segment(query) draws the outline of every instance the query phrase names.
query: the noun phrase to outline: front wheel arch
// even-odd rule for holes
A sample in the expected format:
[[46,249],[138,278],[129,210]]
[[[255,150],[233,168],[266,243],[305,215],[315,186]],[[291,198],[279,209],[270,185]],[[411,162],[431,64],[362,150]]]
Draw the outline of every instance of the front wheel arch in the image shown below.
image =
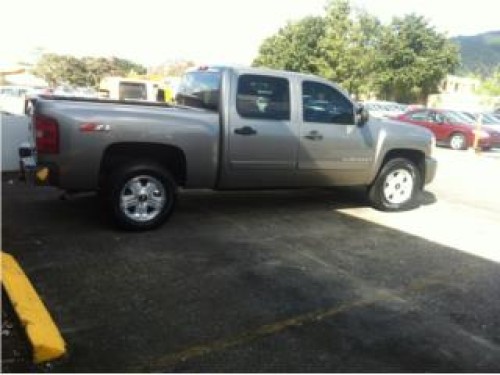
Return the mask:
[[426,164],[425,162],[426,156],[424,152],[419,150],[413,149],[392,149],[387,151],[377,169],[372,173],[372,178],[368,184],[371,186],[375,181],[382,169],[389,161],[394,159],[401,158],[406,159],[412,162],[417,168],[421,176],[422,176],[420,188],[424,187],[425,180],[424,177],[426,174]]
[[[413,161],[409,159],[400,157],[387,160],[383,165],[374,181],[368,188],[368,199],[373,207],[379,210],[386,211],[402,211],[414,208],[419,205],[419,198],[423,183],[424,178],[420,171]],[[404,200],[393,199],[389,192],[392,189],[395,193],[403,195]],[[412,180],[407,182],[407,179]]]

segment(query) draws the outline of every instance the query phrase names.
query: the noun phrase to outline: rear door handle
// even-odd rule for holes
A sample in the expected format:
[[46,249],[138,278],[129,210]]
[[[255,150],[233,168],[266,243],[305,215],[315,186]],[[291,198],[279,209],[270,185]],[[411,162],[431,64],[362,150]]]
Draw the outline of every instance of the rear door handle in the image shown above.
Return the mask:
[[311,131],[310,133],[304,136],[304,138],[311,140],[322,140],[323,138],[323,136],[317,131]]
[[257,134],[257,132],[254,128],[247,126],[245,126],[241,128],[236,128],[234,131],[235,134],[244,135],[253,135]]

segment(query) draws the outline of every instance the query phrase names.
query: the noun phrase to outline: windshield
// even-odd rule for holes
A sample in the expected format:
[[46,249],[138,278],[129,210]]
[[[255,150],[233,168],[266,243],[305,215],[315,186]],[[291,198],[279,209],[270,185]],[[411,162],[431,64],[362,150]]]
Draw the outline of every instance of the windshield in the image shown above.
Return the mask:
[[474,121],[469,117],[459,112],[453,111],[444,111],[445,116],[452,122],[457,123],[474,124]]
[[498,119],[495,117],[489,114],[483,114],[483,123],[486,124],[491,125],[495,124],[496,125],[500,125],[500,119]]

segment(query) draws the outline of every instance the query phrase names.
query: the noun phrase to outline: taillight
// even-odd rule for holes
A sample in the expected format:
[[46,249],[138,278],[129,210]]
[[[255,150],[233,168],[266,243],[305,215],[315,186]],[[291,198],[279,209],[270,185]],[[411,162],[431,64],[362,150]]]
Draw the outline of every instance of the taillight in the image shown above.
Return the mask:
[[47,154],[55,154],[59,153],[59,130],[58,123],[55,119],[39,114],[35,114],[35,123],[36,145],[38,153]]

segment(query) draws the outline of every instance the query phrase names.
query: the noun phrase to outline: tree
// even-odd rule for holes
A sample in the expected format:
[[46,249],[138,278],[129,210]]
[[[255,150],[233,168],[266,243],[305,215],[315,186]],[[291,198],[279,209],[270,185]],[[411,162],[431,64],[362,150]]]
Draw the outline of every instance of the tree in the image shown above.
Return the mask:
[[280,29],[277,34],[265,39],[259,50],[259,54],[252,64],[254,66],[263,66],[278,69],[316,74],[318,73],[318,68],[315,59],[319,57],[320,52],[318,43],[324,35],[325,29],[325,23],[323,17],[306,17],[300,21],[293,23],[289,22],[286,26]]
[[164,69],[163,74],[166,76],[174,76],[178,77],[182,75],[183,75],[186,70],[195,66],[195,63],[192,61],[179,61],[172,63],[165,66]]
[[32,72],[37,76],[44,78],[51,87],[56,86],[61,80],[61,73],[62,67],[65,63],[63,57],[58,55],[49,53],[50,54],[44,54],[36,64]]
[[115,57],[110,57],[110,64],[113,70],[119,75],[123,75],[132,73],[132,72],[139,75],[143,75],[147,73],[147,69],[143,66],[139,64],[133,62],[129,60]]
[[156,66],[150,67],[148,70],[148,75],[158,76],[162,77],[169,76],[179,77],[183,75],[186,70],[197,65],[193,61],[187,60],[179,60],[177,61],[168,61]]
[[140,74],[146,74],[146,68],[140,65],[128,60],[115,57],[108,58],[98,57],[89,57],[77,58],[73,56],[52,54],[45,54],[40,57],[33,70],[34,74],[43,78],[53,87],[62,84],[69,84],[77,86],[90,86],[97,87],[104,76],[125,76],[133,72]]
[[321,54],[316,60],[320,75],[338,83],[351,93],[357,96],[370,90],[372,86],[372,77],[375,73],[376,66],[375,62],[377,58],[381,29],[380,21],[363,10],[352,8],[348,0],[335,0],[329,2],[326,10],[325,25],[325,32],[319,43]]
[[377,69],[379,73],[375,78],[374,84],[380,96],[387,99],[405,102],[417,101],[425,104],[429,94],[436,92],[439,84],[446,75],[452,72],[459,64],[459,56],[457,46],[448,40],[444,34],[438,33],[423,17],[413,14],[401,18],[395,17],[390,25],[386,27],[381,35],[381,41],[379,45],[379,55],[377,61]]
[[439,33],[422,17],[413,14],[400,18],[394,18],[389,25],[382,25],[379,20],[362,9],[353,8],[348,0],[332,0],[327,4],[325,17],[308,17],[294,23],[289,23],[276,34],[264,40],[260,47],[258,56],[252,64],[274,68],[317,74],[338,83],[355,96],[375,96],[405,102],[421,101],[425,102],[428,95],[436,91],[441,80],[459,65],[458,48],[443,35]]
[[500,65],[498,65],[492,75],[483,82],[479,90],[479,92],[480,92],[487,95],[496,96],[500,96]]

